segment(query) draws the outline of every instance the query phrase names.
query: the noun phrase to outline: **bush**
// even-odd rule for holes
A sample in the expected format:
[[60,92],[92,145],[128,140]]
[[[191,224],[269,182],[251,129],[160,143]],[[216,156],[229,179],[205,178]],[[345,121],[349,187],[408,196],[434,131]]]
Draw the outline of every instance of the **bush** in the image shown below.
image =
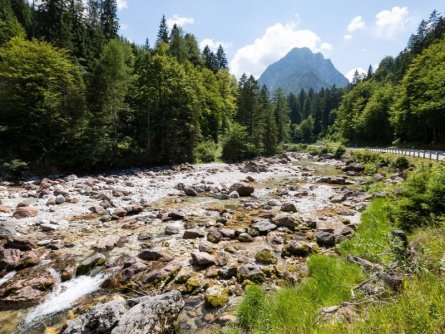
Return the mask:
[[411,231],[418,227],[436,225],[441,219],[439,218],[445,214],[445,165],[441,164],[433,167],[422,166],[410,175],[406,181],[405,186],[399,197],[393,204],[391,208],[391,217],[397,224],[401,228],[407,231]]
[[403,156],[400,156],[396,158],[391,162],[392,167],[395,168],[399,170],[404,170],[408,168],[410,164],[408,159],[407,158]]
[[239,161],[247,159],[252,158],[256,155],[255,147],[249,140],[247,132],[245,127],[239,124],[233,123],[231,128],[224,141],[223,150],[222,156],[224,160],[231,161]]
[[25,162],[19,159],[14,159],[8,163],[4,163],[3,166],[7,176],[15,179],[21,177],[23,174],[28,168],[28,163]]
[[218,148],[218,144],[211,140],[207,140],[198,144],[198,145],[195,149],[194,155],[197,162],[208,163],[212,162],[216,160]]
[[346,148],[342,145],[338,145],[340,146],[337,146],[333,153],[336,159],[338,159],[342,157],[346,152]]

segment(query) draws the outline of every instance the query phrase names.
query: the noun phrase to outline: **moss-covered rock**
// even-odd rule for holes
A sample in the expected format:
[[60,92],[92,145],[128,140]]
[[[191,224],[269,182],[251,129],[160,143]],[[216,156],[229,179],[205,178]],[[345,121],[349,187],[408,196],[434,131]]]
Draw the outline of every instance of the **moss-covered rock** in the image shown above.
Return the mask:
[[277,263],[277,259],[273,251],[269,249],[264,249],[256,253],[255,258],[256,261],[262,264],[275,264]]
[[101,253],[97,253],[92,256],[86,259],[81,263],[78,266],[76,270],[76,274],[79,275],[86,275],[94,268],[98,266],[104,265],[106,261],[106,257],[102,254]]
[[205,301],[205,305],[210,308],[217,308],[222,306],[226,303],[228,302],[229,298],[228,289],[220,285],[214,285],[206,290],[204,297]]

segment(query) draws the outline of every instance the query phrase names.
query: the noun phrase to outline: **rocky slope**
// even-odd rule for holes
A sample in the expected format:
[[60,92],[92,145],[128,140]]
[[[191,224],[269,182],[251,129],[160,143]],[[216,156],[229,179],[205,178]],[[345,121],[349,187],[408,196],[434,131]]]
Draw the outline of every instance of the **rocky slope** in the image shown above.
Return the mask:
[[324,88],[332,88],[332,86],[343,87],[348,85],[348,80],[337,70],[329,59],[325,59],[321,53],[314,54],[309,48],[294,48],[284,57],[275,63],[270,65],[264,72],[259,79],[260,85],[266,85],[272,92],[280,88],[287,94],[291,93],[298,94],[303,88],[306,92],[312,89],[317,92]]
[[[335,244],[353,234],[359,220],[359,211],[371,197],[358,190],[362,166],[347,166],[346,162],[334,160],[332,156],[312,157],[297,153],[288,153],[269,159],[260,159],[240,164],[183,165],[149,170],[133,170],[111,175],[53,177],[29,181],[17,186],[3,181],[0,192],[0,333],[41,333],[48,325],[63,333],[84,333],[87,326],[101,326],[114,333],[135,333],[134,326],[145,318],[144,326],[154,333],[163,333],[176,318],[183,333],[200,332],[234,321],[233,311],[243,295],[245,286],[254,282],[272,290],[283,284],[299,282],[306,274],[305,257],[312,252],[331,252]],[[158,324],[155,320],[153,303],[165,309],[165,319]]]

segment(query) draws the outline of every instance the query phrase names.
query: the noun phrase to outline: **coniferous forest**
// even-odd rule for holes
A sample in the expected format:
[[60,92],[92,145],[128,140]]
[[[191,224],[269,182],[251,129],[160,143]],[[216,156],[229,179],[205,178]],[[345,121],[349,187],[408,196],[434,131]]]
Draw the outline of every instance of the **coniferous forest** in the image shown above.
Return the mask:
[[215,53],[207,46],[201,51],[196,37],[176,25],[170,30],[163,16],[156,40],[137,45],[118,35],[119,23],[116,0],[89,0],[86,5],[82,0],[43,0],[33,7],[24,0],[0,0],[0,154],[5,161],[23,161],[43,170],[86,170],[215,160],[222,148],[222,157],[227,160],[237,160],[276,153],[287,143],[310,143],[325,138],[355,145],[387,145],[393,143],[445,143],[444,93],[445,67],[445,20],[435,10],[427,21],[422,21],[406,48],[396,57],[386,56],[375,71],[370,67],[367,75],[356,74],[350,87],[294,92],[287,96],[280,90],[273,92],[259,86],[255,77],[244,75],[238,80],[229,73],[228,62],[222,45]]

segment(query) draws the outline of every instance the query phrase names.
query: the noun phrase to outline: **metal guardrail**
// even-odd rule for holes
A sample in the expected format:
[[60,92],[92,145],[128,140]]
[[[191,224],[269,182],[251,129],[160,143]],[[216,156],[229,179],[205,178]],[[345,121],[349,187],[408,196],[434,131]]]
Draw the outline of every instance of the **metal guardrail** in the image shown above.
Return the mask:
[[378,148],[374,147],[358,148],[349,147],[348,150],[367,150],[375,152],[386,153],[397,154],[409,156],[426,159],[439,161],[441,160],[445,160],[445,151],[429,150],[410,149],[392,148]]

